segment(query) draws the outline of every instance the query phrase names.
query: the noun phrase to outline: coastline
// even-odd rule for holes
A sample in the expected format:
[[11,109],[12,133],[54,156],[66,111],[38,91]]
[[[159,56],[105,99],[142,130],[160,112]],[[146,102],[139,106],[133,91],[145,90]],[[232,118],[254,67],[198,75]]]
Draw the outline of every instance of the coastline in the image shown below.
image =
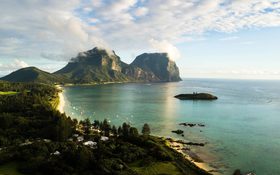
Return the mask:
[[209,173],[213,175],[222,175],[222,174],[218,172],[218,170],[213,167],[212,167],[202,159],[196,153],[192,151],[187,147],[183,144],[182,143],[178,143],[177,140],[174,140],[169,138],[170,139],[165,139],[166,143],[167,142],[168,147],[172,149],[178,153],[180,153],[184,158],[185,159],[199,169],[200,169]]
[[59,112],[64,113],[65,111],[64,112],[65,102],[63,94],[63,89],[61,85],[56,85],[55,87],[59,90],[58,95],[58,103],[56,107],[56,108]]
[[[212,167],[207,163],[202,160],[197,154],[189,150],[190,151],[186,151],[186,146],[183,144],[177,142],[172,138],[171,140],[164,137],[165,136],[160,136],[152,135],[155,137],[160,138],[164,138],[164,139],[167,143],[166,147],[167,146],[171,149],[179,154],[181,154],[185,161],[186,160],[192,166],[196,169],[203,172],[206,172],[212,175],[220,175],[222,174],[218,172],[218,170]],[[56,107],[57,110],[62,113],[65,113],[64,109],[65,105],[65,99],[63,93],[63,89],[62,85],[56,85],[55,87],[59,90],[58,95],[58,103]],[[81,86],[84,86],[102,85],[111,84],[116,84],[121,82],[108,82],[110,83],[96,84],[85,84]],[[68,85],[70,84],[64,86],[80,86],[82,85],[74,84]]]

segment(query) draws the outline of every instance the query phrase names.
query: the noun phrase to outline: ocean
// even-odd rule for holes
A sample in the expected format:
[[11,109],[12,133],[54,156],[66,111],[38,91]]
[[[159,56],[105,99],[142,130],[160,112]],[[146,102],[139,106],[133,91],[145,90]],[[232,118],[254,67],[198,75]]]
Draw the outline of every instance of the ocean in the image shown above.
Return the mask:
[[[280,81],[268,80],[233,80],[211,79],[184,79],[183,81],[171,83],[145,83],[139,84],[135,83],[64,87],[64,91],[65,105],[64,110],[66,114],[74,118],[81,119],[102,120],[106,118],[113,124],[120,125],[124,122],[136,127],[140,130],[144,123],[149,123],[153,135],[175,138],[195,142],[206,143],[205,147],[192,147],[192,150],[198,154],[203,160],[219,170],[224,174],[231,174],[236,169],[240,169],[244,172],[254,172],[259,175],[276,175],[280,174]],[[174,98],[174,94],[204,92],[216,95],[219,99],[215,101],[184,101]],[[193,123],[200,123],[205,125],[205,127],[186,127],[178,124],[182,122]],[[184,131],[184,136],[173,133],[170,131],[180,129]]]

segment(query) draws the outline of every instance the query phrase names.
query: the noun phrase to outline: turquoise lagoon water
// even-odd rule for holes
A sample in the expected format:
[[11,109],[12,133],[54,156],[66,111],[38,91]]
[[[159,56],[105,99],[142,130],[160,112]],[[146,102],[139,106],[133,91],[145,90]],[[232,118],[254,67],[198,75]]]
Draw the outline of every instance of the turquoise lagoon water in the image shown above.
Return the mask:
[[[244,171],[253,171],[260,175],[280,175],[280,81],[230,80],[200,79],[185,79],[184,81],[176,83],[132,84],[114,84],[91,86],[85,86],[65,87],[64,95],[66,99],[66,104],[65,109],[66,113],[72,117],[80,119],[89,118],[92,120],[97,119],[102,120],[106,117],[112,124],[119,125],[125,121],[140,129],[144,123],[149,123],[152,129],[152,134],[168,137],[168,136],[195,142],[207,142],[206,146],[202,148],[193,147],[193,151],[197,152],[205,161],[218,168],[224,174],[231,174],[233,170],[239,168]],[[182,101],[174,98],[173,96],[182,93],[191,93],[193,92],[206,92],[215,94],[220,98],[216,101]],[[177,125],[181,122],[203,123],[207,127],[199,128],[191,128]],[[184,138],[170,132],[175,129],[181,129],[185,131]]]

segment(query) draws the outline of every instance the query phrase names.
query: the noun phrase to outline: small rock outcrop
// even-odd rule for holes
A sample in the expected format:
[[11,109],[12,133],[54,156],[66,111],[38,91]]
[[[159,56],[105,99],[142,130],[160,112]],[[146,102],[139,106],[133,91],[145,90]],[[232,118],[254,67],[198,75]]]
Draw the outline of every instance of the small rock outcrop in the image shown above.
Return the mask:
[[176,130],[170,131],[177,134],[183,134],[185,132],[182,130],[178,130],[180,129]]
[[211,94],[207,93],[194,93],[192,94],[180,94],[173,97],[180,99],[181,100],[216,100],[219,98]]
[[205,124],[197,123],[199,124],[193,123],[179,123],[179,125],[184,126],[192,127],[196,126],[201,127],[205,127]]

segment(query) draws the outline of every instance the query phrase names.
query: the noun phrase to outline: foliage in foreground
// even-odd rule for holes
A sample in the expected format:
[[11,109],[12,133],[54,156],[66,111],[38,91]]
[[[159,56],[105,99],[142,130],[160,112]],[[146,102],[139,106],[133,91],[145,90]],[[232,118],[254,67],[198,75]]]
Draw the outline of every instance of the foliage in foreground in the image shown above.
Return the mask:
[[[125,123],[118,128],[109,124],[107,120],[102,121],[95,121],[92,123],[88,120],[78,122],[57,111],[50,103],[57,97],[58,90],[54,87],[40,84],[10,83],[0,82],[0,91],[5,92],[11,91],[16,92],[12,95],[0,95],[0,165],[13,165],[13,168],[17,167],[19,172],[25,174],[126,174],[136,174],[138,173],[127,165],[140,160],[142,164],[137,167],[146,166],[152,162],[171,161],[172,157],[155,142],[149,138],[150,128],[146,123],[143,132],[144,136],[140,135],[137,129]],[[86,140],[96,143],[94,147],[85,145]],[[107,136],[108,140],[104,141],[100,140],[102,136]],[[77,136],[83,138],[83,141],[78,141]]]
[[11,91],[18,92],[13,95],[4,95],[0,96],[0,174],[6,172],[1,172],[1,168],[7,171],[7,167],[16,172],[24,174],[51,174],[56,175],[85,174],[89,175],[94,174],[149,174],[147,170],[151,170],[150,174],[155,174],[162,173],[158,167],[165,167],[165,174],[181,174],[182,167],[191,175],[208,173],[198,173],[191,168],[186,164],[178,166],[178,162],[183,159],[179,155],[168,149],[165,145],[164,141],[156,137],[150,136],[150,128],[148,124],[144,124],[141,135],[135,127],[133,127],[126,123],[119,127],[111,126],[107,120],[101,121],[95,120],[92,124],[89,119],[79,122],[70,118],[54,109],[51,104],[57,97],[58,90],[55,87],[39,84],[8,83],[0,82],[0,91],[4,92]]

